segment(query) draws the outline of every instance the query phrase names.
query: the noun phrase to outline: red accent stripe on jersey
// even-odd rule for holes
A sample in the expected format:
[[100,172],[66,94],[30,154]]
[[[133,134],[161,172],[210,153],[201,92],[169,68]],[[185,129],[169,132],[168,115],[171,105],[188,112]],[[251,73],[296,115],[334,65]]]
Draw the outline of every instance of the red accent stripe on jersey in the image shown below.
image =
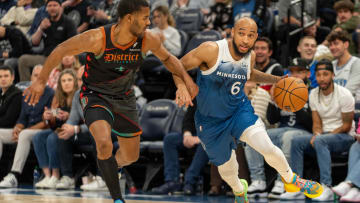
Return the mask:
[[110,51],[115,49],[117,48],[106,48],[105,51]]
[[91,61],[91,58],[88,54],[86,58],[88,60],[86,61]]
[[85,78],[88,78],[88,74],[85,70],[84,74]]

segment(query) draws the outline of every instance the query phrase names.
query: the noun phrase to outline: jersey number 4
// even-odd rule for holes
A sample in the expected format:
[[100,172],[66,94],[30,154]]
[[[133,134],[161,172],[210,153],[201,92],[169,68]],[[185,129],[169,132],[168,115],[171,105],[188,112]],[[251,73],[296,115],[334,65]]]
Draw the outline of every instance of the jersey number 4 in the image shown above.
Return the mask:
[[241,89],[240,89],[239,85],[241,85],[241,82],[236,82],[232,85],[231,92],[234,96],[235,95],[239,93]]

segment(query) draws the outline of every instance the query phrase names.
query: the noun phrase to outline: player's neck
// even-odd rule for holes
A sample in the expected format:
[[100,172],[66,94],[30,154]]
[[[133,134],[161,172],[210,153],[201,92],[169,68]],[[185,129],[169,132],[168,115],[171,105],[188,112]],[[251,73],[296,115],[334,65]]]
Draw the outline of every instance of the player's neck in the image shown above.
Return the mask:
[[115,24],[113,31],[113,37],[114,43],[118,44],[116,45],[124,46],[128,44],[133,41],[136,37],[130,32],[130,29],[124,29],[124,25],[120,24],[116,25]]
[[330,87],[329,88],[325,90],[321,90],[322,94],[325,96],[329,95],[330,94],[334,91],[334,83],[331,83]]
[[338,59],[337,66],[341,66],[345,65],[352,56],[349,52],[346,51],[343,55],[344,56],[342,56]]
[[230,54],[232,58],[236,61],[238,61],[242,59],[243,57],[244,56],[240,56],[236,53],[235,48],[233,45],[234,44],[230,41],[232,40],[228,40],[228,45]]

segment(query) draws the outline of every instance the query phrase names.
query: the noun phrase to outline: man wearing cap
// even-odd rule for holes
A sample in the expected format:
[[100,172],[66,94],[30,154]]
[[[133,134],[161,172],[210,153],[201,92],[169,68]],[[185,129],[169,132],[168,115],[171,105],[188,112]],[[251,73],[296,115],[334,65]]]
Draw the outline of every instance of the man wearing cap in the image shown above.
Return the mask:
[[[302,109],[295,113],[282,110],[276,106],[275,102],[273,101],[269,103],[267,110],[267,120],[272,124],[280,123],[279,127],[277,128],[268,129],[267,131],[272,142],[282,150],[289,163],[290,163],[290,159],[291,139],[295,136],[301,134],[311,134],[312,124],[311,119],[311,112],[307,103]],[[249,186],[248,191],[249,196],[257,197],[255,196],[265,197],[267,194],[266,190],[267,186],[265,181],[264,164],[264,160],[262,156],[248,145],[245,148],[245,152],[248,162],[252,184]],[[309,61],[301,58],[295,58],[288,68],[291,72],[291,76],[302,79],[306,85],[310,85],[309,79],[310,75],[309,68]],[[279,198],[282,193],[284,193],[284,186],[279,176],[273,188],[270,193],[268,198]],[[273,100],[273,88],[270,91]]]
[[[348,151],[351,145],[354,141],[355,129],[355,125],[353,120],[354,114],[354,107],[355,101],[350,91],[343,87],[334,83],[334,75],[332,63],[328,60],[320,60],[316,66],[316,78],[319,86],[311,91],[309,98],[309,102],[312,113],[313,126],[312,128],[313,134],[305,134],[301,136],[297,136],[292,139],[291,146],[291,165],[295,173],[302,175],[304,166],[303,162],[304,154],[316,155],[320,172],[320,181],[323,185],[324,190],[321,196],[313,199],[317,201],[326,201],[333,200],[333,193],[329,187],[332,185],[331,172],[331,155],[336,154],[340,154],[343,152]],[[291,199],[300,199],[305,197],[300,194]]]
[[41,22],[37,30],[31,37],[31,41],[33,46],[38,46],[43,39],[44,44],[44,48],[42,52],[38,55],[31,55],[27,54],[22,56],[19,58],[18,67],[19,71],[20,81],[30,81],[30,76],[31,70],[35,65],[39,64],[43,64],[48,55],[49,55],[56,46],[71,37],[77,34],[76,28],[74,24],[71,19],[66,16],[62,13],[61,0],[48,0],[46,4],[46,9],[49,15],[49,18],[44,18]]

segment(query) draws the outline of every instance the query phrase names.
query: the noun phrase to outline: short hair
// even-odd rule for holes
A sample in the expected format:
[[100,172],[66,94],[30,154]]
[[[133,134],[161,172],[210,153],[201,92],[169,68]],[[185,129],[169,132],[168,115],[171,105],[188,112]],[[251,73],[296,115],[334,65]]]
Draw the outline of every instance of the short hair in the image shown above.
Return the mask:
[[[333,73],[334,73],[333,66],[332,62],[330,60],[326,59],[321,59],[323,60],[318,61],[315,67],[315,72],[319,70],[327,70],[332,72]],[[319,66],[323,66],[322,65],[326,66],[323,68],[319,68]]]
[[121,0],[119,4],[118,3],[117,14],[119,18],[123,18],[125,15],[140,11],[141,7],[150,7],[150,5],[148,1],[146,0]]
[[259,37],[256,41],[255,43],[259,41],[260,41],[264,42],[268,44],[268,48],[269,50],[273,50],[273,45],[271,40],[267,37]]
[[299,45],[306,39],[310,39],[314,40],[316,44],[317,44],[317,43],[316,39],[312,36],[307,35],[307,36],[302,37],[299,41],[298,45]]
[[337,13],[340,9],[346,9],[351,11],[352,13],[354,10],[354,3],[349,0],[343,0],[336,2],[334,5],[334,9]]
[[350,42],[350,39],[347,32],[342,30],[340,31],[335,31],[335,30],[331,32],[326,38],[326,40],[330,43],[336,40],[339,40],[343,42]]
[[0,70],[4,70],[7,71],[5,70],[9,71],[12,76],[14,75],[14,71],[10,66],[6,65],[1,65],[0,68]]

